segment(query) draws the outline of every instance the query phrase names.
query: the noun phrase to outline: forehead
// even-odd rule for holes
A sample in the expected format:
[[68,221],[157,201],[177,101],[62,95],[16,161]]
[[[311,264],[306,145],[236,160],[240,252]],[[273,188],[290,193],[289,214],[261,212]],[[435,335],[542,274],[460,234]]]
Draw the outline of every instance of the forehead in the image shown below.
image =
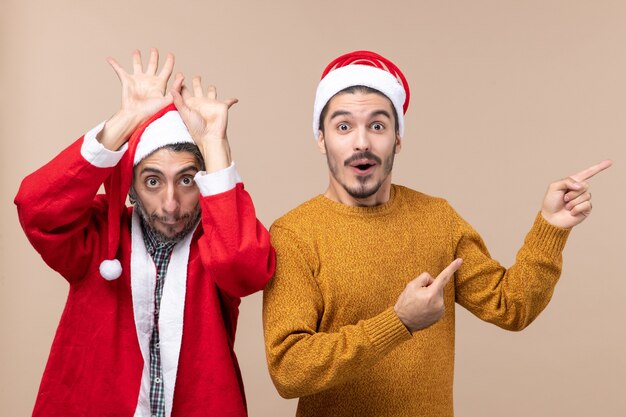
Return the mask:
[[170,169],[180,168],[192,165],[199,171],[200,167],[195,155],[193,153],[186,151],[176,151],[166,148],[157,150],[140,161],[134,169],[135,173],[140,173],[146,167],[156,168],[165,171],[165,168]]
[[332,117],[335,112],[345,112],[356,115],[362,114],[367,115],[373,112],[385,111],[393,118],[393,106],[389,98],[380,93],[372,92],[352,92],[340,93],[334,96],[328,103],[327,117]]

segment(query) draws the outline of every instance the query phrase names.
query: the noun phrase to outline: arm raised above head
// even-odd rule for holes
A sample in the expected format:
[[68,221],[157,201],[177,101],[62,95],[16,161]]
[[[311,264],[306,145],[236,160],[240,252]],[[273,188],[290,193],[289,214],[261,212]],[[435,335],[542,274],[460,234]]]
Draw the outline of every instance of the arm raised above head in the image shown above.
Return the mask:
[[[158,72],[159,54],[157,49],[153,48],[150,51],[149,63],[144,71],[140,50],[133,51],[133,73],[126,72],[114,58],[108,57],[107,61],[116,73],[121,83],[122,93],[120,109],[111,118],[107,120],[103,129],[98,135],[97,139],[108,149],[117,150],[126,142],[134,130],[143,122],[158,111],[172,102],[172,95],[166,93],[167,85],[172,73],[174,64],[174,54],[168,53],[162,68]],[[180,88],[183,79],[177,78],[174,82],[172,89]]]
[[232,161],[227,135],[228,111],[238,100],[234,98],[227,99],[222,101],[217,99],[216,86],[208,85],[206,95],[202,89],[201,78],[197,76],[193,78],[193,92],[182,85],[182,75],[178,73],[176,79],[181,81],[175,84],[178,88],[172,89],[175,104],[182,118],[203,156],[207,172],[211,173],[229,167]]

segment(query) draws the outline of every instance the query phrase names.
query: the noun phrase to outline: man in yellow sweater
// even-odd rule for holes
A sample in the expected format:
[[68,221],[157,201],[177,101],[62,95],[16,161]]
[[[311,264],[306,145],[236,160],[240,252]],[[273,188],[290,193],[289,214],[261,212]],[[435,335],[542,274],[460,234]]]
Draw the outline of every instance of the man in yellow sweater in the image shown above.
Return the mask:
[[277,220],[271,228],[272,243],[277,252],[276,274],[264,292],[264,326],[269,373],[282,397],[299,399],[297,416],[453,416],[454,302],[458,303],[480,318],[509,330],[522,330],[547,306],[561,271],[561,254],[571,228],[587,218],[592,208],[587,179],[611,165],[608,160],[550,185],[541,209],[512,267],[507,270],[490,257],[479,235],[445,201],[391,183],[391,173],[395,154],[401,149],[405,113],[410,99],[409,87],[401,71],[390,60],[369,51],[356,51],[337,58],[324,71],[315,97],[313,129],[321,152],[327,156],[330,178],[328,189]]

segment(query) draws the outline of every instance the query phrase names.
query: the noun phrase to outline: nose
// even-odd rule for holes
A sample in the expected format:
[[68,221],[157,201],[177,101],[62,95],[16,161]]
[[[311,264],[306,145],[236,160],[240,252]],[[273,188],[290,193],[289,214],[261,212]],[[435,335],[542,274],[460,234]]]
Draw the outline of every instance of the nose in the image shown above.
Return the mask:
[[366,151],[370,149],[370,141],[369,136],[365,127],[359,127],[355,135],[354,144],[354,151]]
[[176,189],[173,185],[169,185],[166,190],[163,201],[163,205],[162,209],[165,214],[173,214],[177,212],[180,206],[178,195]]

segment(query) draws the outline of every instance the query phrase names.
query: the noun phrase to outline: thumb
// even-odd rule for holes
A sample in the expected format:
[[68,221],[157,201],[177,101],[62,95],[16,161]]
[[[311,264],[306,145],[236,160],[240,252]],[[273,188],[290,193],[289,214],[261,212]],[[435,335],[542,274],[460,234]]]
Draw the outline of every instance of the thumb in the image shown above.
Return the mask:
[[549,191],[560,191],[565,192],[569,190],[580,190],[583,186],[582,184],[570,177],[568,177],[561,180],[555,182],[550,185]]
[[433,283],[433,279],[431,275],[426,272],[424,272],[410,282],[410,284],[418,288],[431,286],[430,285]]
[[177,109],[182,114],[182,110],[186,108],[183,98],[180,93],[177,89],[173,89],[169,92],[173,98],[174,103]]
[[120,81],[123,81],[126,75],[125,71],[114,58],[110,57],[109,56],[106,60],[109,65],[111,66],[118,77]]
[[228,109],[235,104],[238,103],[238,99],[236,98],[231,98],[224,101]]
[[179,72],[179,73],[176,74],[174,81],[172,85],[171,90],[172,91],[180,92],[183,86],[184,79],[185,79],[183,74]]

